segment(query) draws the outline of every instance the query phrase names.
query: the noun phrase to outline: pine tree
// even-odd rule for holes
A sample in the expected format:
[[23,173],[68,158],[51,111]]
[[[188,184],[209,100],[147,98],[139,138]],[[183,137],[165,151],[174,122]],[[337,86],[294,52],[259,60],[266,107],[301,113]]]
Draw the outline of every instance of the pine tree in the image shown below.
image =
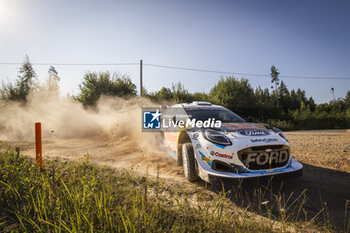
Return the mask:
[[33,80],[36,76],[36,74],[29,59],[28,55],[26,55],[23,63],[18,72],[18,77],[14,85],[11,83],[4,85],[1,91],[1,99],[16,101],[26,101],[28,95],[30,90],[33,86]]
[[19,70],[19,73],[18,78],[16,82],[17,95],[15,99],[15,100],[26,101],[26,98],[29,93],[33,80],[36,76],[36,74],[29,59],[28,55],[26,55],[25,58],[24,62]]
[[279,74],[278,70],[273,64],[271,67],[271,71],[270,75],[271,77],[271,82],[275,84],[275,90],[277,94],[277,87],[279,84],[279,77],[278,77],[280,73]]

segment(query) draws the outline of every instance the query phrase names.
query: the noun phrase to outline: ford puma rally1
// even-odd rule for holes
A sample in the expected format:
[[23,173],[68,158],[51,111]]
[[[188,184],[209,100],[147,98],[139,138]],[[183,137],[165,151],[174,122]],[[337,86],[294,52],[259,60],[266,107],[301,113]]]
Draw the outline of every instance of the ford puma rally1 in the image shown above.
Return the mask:
[[[303,165],[294,159],[291,155],[290,146],[289,142],[281,130],[265,124],[251,123],[247,122],[237,115],[224,107],[212,104],[208,102],[194,102],[185,104],[178,104],[162,109],[162,119],[163,125],[161,131],[164,146],[167,150],[176,160],[178,165],[182,165],[186,179],[190,181],[194,181],[199,178],[208,182],[213,183],[220,179],[226,179],[247,178],[278,175],[286,175],[294,177],[302,175]],[[170,128],[171,124],[174,126],[184,126]],[[216,124],[219,120],[222,124]]]

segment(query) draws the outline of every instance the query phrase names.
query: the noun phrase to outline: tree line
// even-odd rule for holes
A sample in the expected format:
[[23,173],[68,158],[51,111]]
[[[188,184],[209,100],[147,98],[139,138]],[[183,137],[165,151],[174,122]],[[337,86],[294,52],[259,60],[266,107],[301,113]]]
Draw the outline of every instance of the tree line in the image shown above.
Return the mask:
[[[289,90],[284,82],[279,80],[279,73],[275,66],[271,66],[271,89],[267,88],[263,89],[260,86],[254,89],[246,78],[238,79],[232,76],[228,76],[220,79],[208,93],[202,92],[190,93],[181,83],[173,84],[171,88],[163,87],[158,91],[152,92],[143,89],[143,97],[148,98],[156,103],[161,103],[165,101],[175,103],[185,103],[195,101],[208,101],[215,104],[221,105],[240,115],[248,121],[253,122],[261,122],[270,124],[285,130],[306,129],[319,129],[350,128],[350,91],[348,91],[346,97],[332,100],[328,103],[316,104],[312,97],[307,98],[305,91],[298,88],[297,90]],[[136,86],[127,75],[112,75],[110,72],[86,72],[79,87],[79,92],[74,98],[88,108],[95,105],[101,95],[123,97],[127,98],[137,96]],[[3,101],[21,101],[25,103],[28,95],[33,86],[36,74],[27,55],[24,61],[18,72],[18,77],[14,84],[10,83],[3,83],[0,92],[0,99]],[[51,66],[48,71],[51,78],[58,80],[58,73],[55,68]]]

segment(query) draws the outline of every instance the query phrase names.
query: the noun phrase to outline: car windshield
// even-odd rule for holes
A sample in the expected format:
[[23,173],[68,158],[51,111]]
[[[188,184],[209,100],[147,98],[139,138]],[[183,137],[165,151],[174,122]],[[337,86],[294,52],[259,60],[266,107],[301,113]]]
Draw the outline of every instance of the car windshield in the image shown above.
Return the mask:
[[208,109],[186,109],[186,111],[190,118],[193,119],[204,121],[209,119],[210,118],[215,118],[215,120],[219,120],[223,123],[229,123],[227,122],[237,123],[246,122],[246,121],[236,114],[226,109],[222,108],[215,108],[211,109],[207,108]]

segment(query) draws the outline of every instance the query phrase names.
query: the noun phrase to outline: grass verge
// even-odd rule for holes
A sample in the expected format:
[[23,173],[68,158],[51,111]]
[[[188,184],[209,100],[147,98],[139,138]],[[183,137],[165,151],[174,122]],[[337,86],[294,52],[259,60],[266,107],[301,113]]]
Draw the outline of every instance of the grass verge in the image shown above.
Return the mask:
[[273,232],[288,231],[290,224],[284,222],[277,224],[263,217],[257,218],[252,217],[232,204],[226,196],[225,190],[214,198],[206,198],[203,193],[194,201],[177,186],[170,186],[160,180],[136,175],[128,171],[119,171],[89,163],[88,157],[82,161],[65,162],[55,161],[47,161],[45,169],[41,171],[36,168],[31,159],[24,157],[5,147],[0,153],[0,232],[128,232]]

